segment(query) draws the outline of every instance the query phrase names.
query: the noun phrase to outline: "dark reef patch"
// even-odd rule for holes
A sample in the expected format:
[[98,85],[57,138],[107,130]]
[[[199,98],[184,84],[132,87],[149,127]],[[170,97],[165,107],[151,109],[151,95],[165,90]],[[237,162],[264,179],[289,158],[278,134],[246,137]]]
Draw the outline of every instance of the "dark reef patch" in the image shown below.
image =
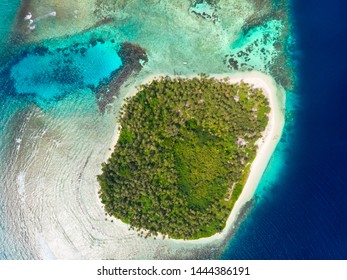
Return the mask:
[[111,73],[110,77],[98,85],[94,90],[100,112],[105,112],[107,105],[113,102],[114,97],[119,95],[119,91],[121,87],[132,74],[140,73],[144,63],[148,62],[148,58],[146,52],[139,45],[135,45],[128,42],[121,43],[121,47],[118,53],[120,57],[123,62],[123,66]]
[[[190,12],[203,19],[212,21],[214,24],[219,21],[218,12],[219,7],[218,6],[219,0],[193,0],[190,7]],[[200,5],[204,5],[208,6],[211,10],[211,13],[207,13],[204,11],[199,11],[198,6]]]
[[[10,96],[35,103],[39,106],[64,99],[70,92],[80,89],[97,86],[103,82],[102,77],[109,77],[112,70],[104,76],[100,76],[99,82],[92,75],[93,69],[89,67],[89,73],[80,68],[85,64],[87,64],[90,57],[86,57],[90,49],[97,47],[106,48],[115,54],[112,58],[116,56],[120,59],[118,52],[120,47],[115,40],[106,39],[91,35],[88,41],[70,44],[57,48],[50,42],[30,45],[16,45],[16,54],[3,61],[0,71],[1,79],[5,81],[1,92],[5,92],[6,96]],[[25,76],[13,77],[13,71],[21,62],[28,73],[26,78]],[[56,93],[50,93],[47,90],[48,95],[42,92],[42,86],[46,84],[55,87]],[[37,63],[33,64],[32,62],[25,66],[26,60],[36,58]],[[25,87],[25,79],[30,79],[30,85]],[[85,57],[86,61],[81,67],[80,63]],[[36,85],[39,92],[35,91]],[[134,69],[139,68],[135,64]],[[34,70],[35,74],[29,74]],[[115,61],[115,66],[119,62]],[[41,68],[43,70],[36,70]]]
[[88,28],[83,30],[81,33],[87,32],[95,29],[104,25],[106,25],[114,23],[114,19],[112,18],[111,18],[108,17],[104,18],[96,22],[95,24]]
[[[290,28],[288,20],[288,4],[283,1],[255,0],[250,0],[250,2],[254,7],[257,12],[250,16],[242,28],[240,34],[240,38],[247,38],[256,28],[264,28],[264,32],[263,36],[249,43],[241,50],[236,53],[231,52],[224,57],[224,62],[229,69],[241,71],[258,70],[262,71],[273,76],[277,83],[282,85],[286,90],[292,90],[294,86],[294,75],[292,71],[290,48]],[[280,21],[284,23],[278,37],[271,38],[271,35],[267,32],[268,22],[273,20]],[[260,69],[255,65],[252,62],[251,56],[255,56],[264,58],[264,69]],[[266,48],[261,48],[261,45],[268,45],[272,44],[274,50],[269,50]],[[266,60],[271,57],[271,60]],[[260,52],[255,54],[254,52]]]
[[256,12],[246,19],[246,21],[243,27],[242,26],[242,31],[244,34],[248,33],[251,29],[263,24],[265,22],[266,22],[271,19],[276,19],[280,20],[285,18],[286,16],[286,9],[281,5],[273,5],[272,0],[251,0],[252,5],[253,5]]
[[[36,103],[38,97],[40,102],[46,104],[64,99],[69,91],[63,92],[49,100],[43,99],[32,92],[19,92],[16,90],[15,81],[11,75],[12,68],[23,60],[30,56],[35,55],[39,57],[52,56],[63,57],[58,65],[54,65],[52,69],[52,82],[65,85],[69,88],[79,88],[88,87],[93,90],[100,112],[105,112],[107,105],[113,102],[114,97],[118,95],[121,87],[131,75],[140,72],[143,66],[148,60],[147,54],[140,46],[125,42],[119,46],[114,38],[100,37],[92,33],[87,42],[75,42],[69,45],[56,48],[50,47],[51,43],[46,44],[45,42],[31,45],[26,44],[24,38],[21,34],[24,29],[21,29],[23,19],[30,9],[30,1],[23,1],[20,10],[17,15],[17,21],[15,27],[15,32],[12,33],[11,42],[14,46],[16,55],[9,55],[10,59],[4,62],[0,72],[2,79],[6,79],[5,87],[2,91],[12,96]],[[97,84],[92,85],[83,83],[83,79],[82,72],[71,63],[72,56],[77,55],[85,57],[90,48],[107,43],[113,44],[115,49],[123,64],[121,67],[115,70],[107,77],[102,80]],[[98,22],[93,28],[104,24],[108,24],[114,21],[106,18]],[[45,73],[42,77],[38,77],[37,83],[46,82],[48,76]]]
[[27,48],[15,56],[11,57],[11,59],[2,61],[2,65],[0,69],[0,75],[1,83],[2,87],[0,91],[0,97],[3,98],[2,93],[6,94],[6,98],[11,96],[12,98],[18,95],[14,85],[14,80],[11,76],[11,68],[27,56],[30,52]]
[[52,54],[52,52],[50,52],[48,48],[44,46],[35,46],[32,51],[32,53],[33,53],[39,56],[43,56],[47,54]]

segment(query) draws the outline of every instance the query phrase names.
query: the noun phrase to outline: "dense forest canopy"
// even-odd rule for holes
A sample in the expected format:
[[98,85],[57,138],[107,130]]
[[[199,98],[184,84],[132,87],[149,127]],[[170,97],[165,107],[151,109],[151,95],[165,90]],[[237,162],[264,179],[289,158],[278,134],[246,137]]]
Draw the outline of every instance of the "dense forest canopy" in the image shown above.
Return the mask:
[[242,82],[238,84],[230,84],[226,81],[202,76],[190,79],[164,77],[153,81],[148,85],[142,85],[134,98],[127,99],[122,111],[122,116],[119,120],[122,129],[116,146],[108,162],[102,164],[102,174],[97,177],[101,187],[99,194],[107,213],[129,224],[145,236],[161,234],[177,239],[194,239],[210,236],[222,230],[234,204],[241,193],[249,172],[250,165],[256,154],[256,142],[266,127],[268,121],[269,105],[261,90]]

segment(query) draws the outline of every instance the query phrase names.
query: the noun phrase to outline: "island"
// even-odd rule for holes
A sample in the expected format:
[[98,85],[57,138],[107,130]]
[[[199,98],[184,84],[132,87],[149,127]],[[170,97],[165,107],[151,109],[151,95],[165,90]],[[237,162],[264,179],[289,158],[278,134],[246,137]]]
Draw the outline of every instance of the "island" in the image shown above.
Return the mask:
[[175,239],[197,239],[211,236],[222,231],[233,207],[240,195],[249,175],[251,164],[256,155],[257,144],[268,123],[270,108],[268,99],[264,95],[262,90],[244,82],[231,83],[226,79],[211,78],[205,75],[192,78],[179,78],[162,77],[140,86],[138,93],[132,98],[127,98],[119,119],[121,130],[117,143],[111,156],[106,163],[102,163],[102,174],[97,177],[100,187],[99,195],[107,213],[127,223],[146,237],[159,234]]

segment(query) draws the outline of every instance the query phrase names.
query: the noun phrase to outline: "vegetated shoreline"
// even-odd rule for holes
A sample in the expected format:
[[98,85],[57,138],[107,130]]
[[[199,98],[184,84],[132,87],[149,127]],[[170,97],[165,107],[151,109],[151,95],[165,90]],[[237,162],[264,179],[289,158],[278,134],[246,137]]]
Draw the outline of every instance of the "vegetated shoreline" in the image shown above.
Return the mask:
[[[248,72],[238,72],[230,74],[208,74],[208,77],[234,84],[242,81],[262,90],[264,95],[269,101],[269,105],[271,109],[269,116],[268,124],[261,138],[257,142],[258,146],[256,156],[251,165],[250,173],[241,193],[227,219],[225,228],[219,233],[214,234],[213,236],[191,240],[176,239],[170,238],[170,240],[178,243],[182,242],[187,243],[209,243],[226,237],[233,224],[236,220],[243,206],[252,198],[270,159],[280,139],[284,125],[285,120],[284,116],[285,102],[285,96],[284,89],[276,84],[274,80],[269,76],[260,72],[254,71]],[[171,78],[190,78],[199,77],[196,75],[186,75],[184,76],[159,74],[148,76],[138,84],[128,91],[126,97],[133,97],[138,91],[137,86],[144,84],[148,84],[152,81],[161,77],[169,76]],[[106,154],[105,161],[109,159],[119,138],[121,128],[118,123],[111,145],[112,149]],[[159,232],[158,238],[164,237]],[[98,199],[100,204],[102,204],[99,198]]]

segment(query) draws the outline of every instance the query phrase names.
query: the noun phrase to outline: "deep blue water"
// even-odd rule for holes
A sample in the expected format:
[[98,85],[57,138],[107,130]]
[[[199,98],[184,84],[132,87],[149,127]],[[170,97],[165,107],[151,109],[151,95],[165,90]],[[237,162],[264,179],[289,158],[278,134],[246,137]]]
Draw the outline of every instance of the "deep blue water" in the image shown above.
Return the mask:
[[[227,259],[347,259],[347,108],[347,56],[346,52],[347,40],[347,21],[345,15],[347,3],[342,0],[325,1],[321,0],[294,0],[292,4],[292,14],[297,45],[292,57],[298,62],[297,69],[298,86],[293,95],[288,97],[287,104],[297,97],[298,103],[290,111],[284,135],[260,185],[255,205],[230,243],[222,258]],[[283,165],[276,173],[271,170],[279,164]]]

